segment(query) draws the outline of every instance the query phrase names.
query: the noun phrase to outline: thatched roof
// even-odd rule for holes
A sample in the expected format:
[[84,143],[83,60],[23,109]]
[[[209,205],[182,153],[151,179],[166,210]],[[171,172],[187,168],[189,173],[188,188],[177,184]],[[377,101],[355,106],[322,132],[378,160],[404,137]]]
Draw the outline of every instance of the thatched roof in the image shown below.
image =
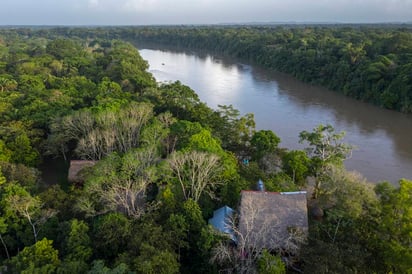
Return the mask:
[[241,196],[239,223],[239,231],[242,236],[245,245],[248,246],[252,245],[274,250],[279,249],[286,249],[293,252],[296,247],[298,242],[302,242],[306,237],[308,229],[307,204],[306,192],[302,191],[296,192],[281,192],[249,191],[242,191]]
[[84,182],[84,178],[82,175],[82,171],[84,168],[94,166],[96,163],[96,161],[82,160],[73,160],[70,162],[70,166],[68,174],[68,181],[72,183],[82,183]]

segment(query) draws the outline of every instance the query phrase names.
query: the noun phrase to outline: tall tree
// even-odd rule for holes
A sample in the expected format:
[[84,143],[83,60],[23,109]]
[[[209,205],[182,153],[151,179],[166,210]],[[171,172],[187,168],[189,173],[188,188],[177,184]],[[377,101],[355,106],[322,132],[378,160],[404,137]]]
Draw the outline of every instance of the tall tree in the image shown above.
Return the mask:
[[292,179],[296,184],[301,185],[305,185],[305,179],[309,172],[310,164],[310,160],[304,151],[298,150],[293,150],[286,153],[282,158],[282,165],[283,169]]
[[319,125],[318,127],[314,128],[312,132],[302,131],[299,136],[300,138],[300,142],[307,142],[309,145],[307,151],[312,163],[312,172],[316,179],[313,196],[316,198],[322,189],[322,181],[325,180],[326,173],[330,165],[342,166],[344,160],[350,157],[353,147],[341,142],[341,141],[345,134],[344,132],[336,133],[334,129],[331,125]]
[[211,153],[194,151],[190,151],[188,152],[176,152],[171,155],[168,160],[169,167],[172,172],[173,176],[177,181],[181,188],[182,193],[185,200],[192,199],[197,202],[200,198],[202,194],[206,194],[214,198],[214,191],[219,184],[221,184],[217,177],[221,169],[219,158],[217,155]]
[[44,238],[33,245],[25,248],[16,256],[11,259],[9,266],[12,273],[54,273],[61,262],[58,257],[58,250],[55,250],[52,245],[52,241]]
[[[7,223],[5,222],[5,218],[1,217],[0,218],[0,240],[4,248],[7,258],[8,260],[10,257],[6,242],[4,240],[2,234],[6,232],[7,230]],[[0,168],[0,187],[6,183],[6,179],[3,175],[1,169],[1,165]]]
[[159,160],[158,150],[153,146],[131,150],[122,156],[114,153],[97,163],[93,168],[90,175],[86,180],[83,194],[79,198],[79,202],[77,208],[89,216],[93,216],[103,214],[107,212],[121,212],[130,217],[139,218],[144,214],[147,208],[146,199],[146,195],[149,184],[155,183],[157,179],[157,171],[156,166]]
[[399,181],[399,187],[395,189],[393,186],[388,183],[381,184],[376,187],[377,194],[379,195],[381,204],[381,220],[378,227],[375,228],[378,232],[377,237],[381,243],[381,247],[384,254],[384,259],[389,271],[393,271],[395,273],[409,273],[412,269],[412,181],[404,179]]
[[15,185],[11,185],[6,189],[5,198],[7,202],[8,206],[8,210],[13,212],[22,217],[26,219],[31,226],[34,238],[34,242],[37,242],[38,238],[38,235],[42,225],[50,218],[54,216],[56,212],[51,209],[43,208],[43,205],[39,197],[34,197],[23,188],[17,184]]
[[140,140],[143,128],[153,116],[152,107],[150,104],[132,102],[126,105],[114,107],[116,109],[100,109],[96,114],[90,110],[82,110],[57,120],[52,125],[49,146],[51,153],[63,153],[64,156],[67,151],[67,144],[72,141],[77,142],[76,152],[80,158],[86,159],[97,160],[101,159],[111,153],[116,151],[121,152],[126,152],[132,148],[138,147]]
[[253,148],[254,152],[254,158],[258,160],[259,160],[266,154],[275,152],[280,142],[280,138],[274,134],[271,130],[261,130],[254,133],[251,139],[251,144]]

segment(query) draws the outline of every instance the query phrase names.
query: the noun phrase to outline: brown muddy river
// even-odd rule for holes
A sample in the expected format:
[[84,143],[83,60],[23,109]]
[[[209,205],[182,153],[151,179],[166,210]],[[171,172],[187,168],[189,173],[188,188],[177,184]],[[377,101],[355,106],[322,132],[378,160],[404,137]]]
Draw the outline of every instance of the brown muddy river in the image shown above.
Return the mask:
[[281,146],[291,149],[304,148],[298,141],[299,132],[306,130],[310,131],[319,124],[332,124],[336,131],[346,131],[344,141],[357,147],[352,156],[345,163],[348,170],[356,170],[363,174],[371,182],[389,181],[395,183],[401,178],[412,179],[412,116],[386,110],[348,98],[335,92],[300,82],[292,77],[235,61],[215,57],[206,54],[198,55],[194,53],[152,49],[141,49],[140,53],[150,64],[150,71],[159,82],[178,80],[194,89],[202,101],[206,102],[210,107],[215,108],[219,105],[227,105],[231,104],[243,114],[248,113],[254,113],[257,129],[271,129],[282,139]]

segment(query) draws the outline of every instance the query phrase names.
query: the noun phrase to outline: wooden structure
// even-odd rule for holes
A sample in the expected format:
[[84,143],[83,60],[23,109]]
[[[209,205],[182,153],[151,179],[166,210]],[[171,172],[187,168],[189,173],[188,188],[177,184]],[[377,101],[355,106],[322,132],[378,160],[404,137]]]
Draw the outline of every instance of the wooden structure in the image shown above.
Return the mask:
[[244,242],[242,243],[246,248],[251,246],[273,250],[277,250],[296,251],[297,246],[306,239],[308,230],[307,202],[306,191],[290,192],[243,191],[241,192],[241,199],[239,221],[239,233],[241,236],[238,240]]
[[84,171],[85,168],[94,166],[96,163],[96,161],[84,160],[71,160],[68,175],[68,181],[75,184],[80,184],[84,183],[84,179],[85,179],[83,175]]

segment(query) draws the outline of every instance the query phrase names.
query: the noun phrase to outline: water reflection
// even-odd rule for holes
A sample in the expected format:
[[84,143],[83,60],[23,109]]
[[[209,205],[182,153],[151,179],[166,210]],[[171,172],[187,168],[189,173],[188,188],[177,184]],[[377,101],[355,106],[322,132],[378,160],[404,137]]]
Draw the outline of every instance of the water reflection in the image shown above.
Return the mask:
[[[279,92],[291,98],[290,102],[305,110],[311,109],[314,106],[321,108],[323,112],[329,112],[329,115],[333,116],[333,121],[337,124],[337,128],[345,129],[352,128],[351,132],[357,132],[369,138],[373,138],[374,135],[383,136],[392,140],[398,155],[402,157],[412,152],[412,147],[411,143],[412,137],[412,116],[403,114],[393,111],[383,109],[360,102],[325,89],[304,84],[291,77],[279,74],[273,74],[279,84]],[[407,156],[404,160],[408,160]]]
[[346,163],[347,168],[361,171],[370,181],[378,181],[387,180],[395,182],[401,177],[412,178],[412,116],[382,109],[351,99],[331,91],[318,87],[302,83],[291,77],[280,73],[264,70],[256,66],[246,65],[227,58],[216,58],[204,53],[198,54],[175,51],[141,49],[141,55],[150,63],[150,70],[158,81],[173,81],[178,80],[194,89],[199,95],[200,99],[214,108],[219,104],[232,104],[244,114],[250,112],[254,113],[258,129],[272,129],[282,140],[282,146],[290,148],[303,148],[298,142],[298,133],[303,130],[310,130],[319,124],[332,124],[338,131],[343,130],[347,132],[345,140],[359,148]]

